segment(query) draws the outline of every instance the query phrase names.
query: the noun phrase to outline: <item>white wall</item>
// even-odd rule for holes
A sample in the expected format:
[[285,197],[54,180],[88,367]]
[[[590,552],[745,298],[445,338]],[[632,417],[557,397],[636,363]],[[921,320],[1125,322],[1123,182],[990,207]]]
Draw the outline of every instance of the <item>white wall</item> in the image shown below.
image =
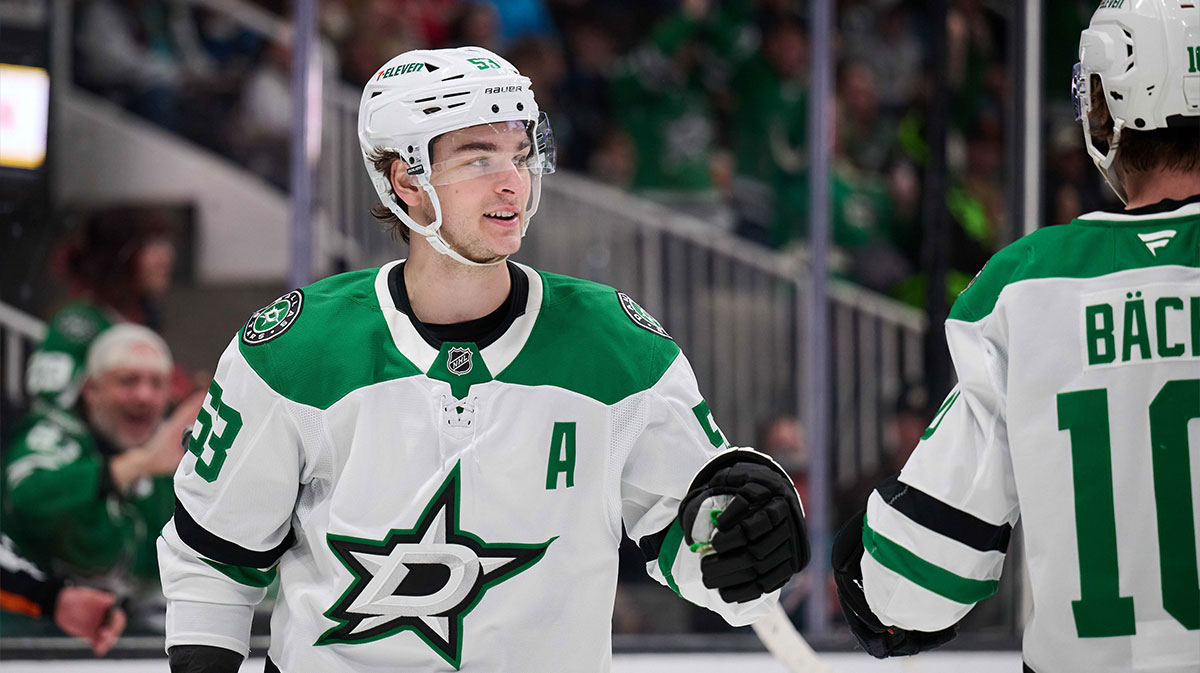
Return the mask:
[[61,204],[91,206],[134,200],[169,203],[190,202],[197,207],[197,281],[207,284],[218,283],[279,281],[287,276],[289,206],[284,194],[256,176],[200,148],[163,131],[100,98],[67,86],[56,90],[57,113],[54,144],[56,201]]

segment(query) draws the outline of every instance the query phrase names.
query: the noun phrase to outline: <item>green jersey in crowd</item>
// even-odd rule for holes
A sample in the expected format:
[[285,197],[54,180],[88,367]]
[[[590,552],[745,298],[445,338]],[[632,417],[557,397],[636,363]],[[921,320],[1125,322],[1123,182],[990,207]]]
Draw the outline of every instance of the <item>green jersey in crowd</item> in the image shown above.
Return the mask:
[[83,380],[88,347],[97,336],[121,320],[115,313],[88,301],[80,300],[68,303],[51,319],[44,339],[30,358],[26,380],[26,389],[30,400],[63,409],[71,408],[77,399]]
[[158,577],[154,543],[174,508],[171,477],[142,478],[128,493],[118,493],[109,475],[108,461],[119,450],[95,432],[79,417],[65,410],[48,408],[31,415],[19,426],[3,458],[5,530],[34,561],[64,574],[99,575],[118,569],[146,579]]

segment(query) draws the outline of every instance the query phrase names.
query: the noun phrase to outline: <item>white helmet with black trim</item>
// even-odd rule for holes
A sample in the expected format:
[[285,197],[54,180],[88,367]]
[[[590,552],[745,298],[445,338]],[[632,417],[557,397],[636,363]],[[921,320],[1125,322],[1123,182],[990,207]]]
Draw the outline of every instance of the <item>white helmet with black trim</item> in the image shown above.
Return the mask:
[[[1110,173],[1124,130],[1146,131],[1195,123],[1200,117],[1200,4],[1195,0],[1106,0],[1101,3],[1081,37],[1079,52],[1080,61],[1075,67],[1072,87],[1077,116],[1082,121],[1085,141],[1089,155],[1122,201],[1128,201],[1124,186]],[[1093,75],[1099,79],[1114,127],[1112,141],[1105,147],[1090,135],[1088,113],[1091,108],[1091,91]]]
[[[434,249],[466,265],[479,266],[501,263],[503,259],[485,264],[468,259],[449,245],[439,232],[443,217],[433,175],[431,144],[434,139],[447,132],[470,127],[515,122],[524,123],[532,145],[529,156],[518,167],[530,172],[531,190],[521,227],[522,237],[540,201],[540,176],[554,172],[556,158],[552,134],[545,114],[540,112],[527,78],[501,56],[477,46],[450,49],[414,50],[395,57],[382,66],[364,88],[359,108],[358,134],[365,165],[381,202],[415,233],[425,238]],[[394,151],[408,164],[408,171],[430,197],[435,219],[425,226],[417,222],[397,203],[388,176],[376,170],[369,155],[381,151]]]

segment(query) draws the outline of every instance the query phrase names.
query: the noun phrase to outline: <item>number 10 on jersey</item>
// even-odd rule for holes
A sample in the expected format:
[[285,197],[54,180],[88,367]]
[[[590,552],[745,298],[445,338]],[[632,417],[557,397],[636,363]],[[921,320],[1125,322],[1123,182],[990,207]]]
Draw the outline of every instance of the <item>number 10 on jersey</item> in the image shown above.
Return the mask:
[[[1072,602],[1078,637],[1101,637],[1133,635],[1136,631],[1132,596],[1119,596],[1118,556],[1107,389],[1092,389],[1059,394],[1056,401],[1060,429],[1070,433],[1081,591],[1081,599]],[[1194,504],[1192,500],[1187,427],[1189,421],[1200,417],[1200,379],[1168,380],[1149,405],[1150,451],[1158,537],[1163,609],[1188,630],[1200,630],[1200,569],[1197,561]]]

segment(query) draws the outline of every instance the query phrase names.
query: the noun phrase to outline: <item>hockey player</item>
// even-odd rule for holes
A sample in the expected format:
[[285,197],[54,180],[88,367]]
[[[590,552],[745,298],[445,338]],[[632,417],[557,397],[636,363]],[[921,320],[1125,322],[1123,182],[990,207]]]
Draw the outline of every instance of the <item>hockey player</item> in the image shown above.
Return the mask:
[[898,477],[879,486],[834,542],[833,561],[842,610],[861,645],[875,657],[915,654],[953,639],[958,620],[996,588],[1012,526],[1022,517],[1033,608],[1024,636],[1025,671],[1179,673],[1200,671],[1200,586],[1197,579],[1197,488],[1200,478],[1200,167],[1200,9],[1178,0],[1119,0],[1102,3],[1082,36],[1074,89],[1089,153],[1127,209],[1086,214],[1068,224],[1039,230],[997,253],[953,306],[945,329],[959,380]]
[[526,79],[494,52],[470,47],[404,53],[381,67],[364,88],[359,115],[359,141],[386,217],[410,243],[410,257],[379,268],[339,275],[288,293],[252,316],[224,354],[176,480],[177,510],[158,547],[168,606],[166,642],[173,672],[235,671],[246,654],[252,610],[279,574],[267,671],[290,673],[441,671],[608,671],[618,546],[623,526],[646,554],[648,573],[684,598],[718,612],[733,625],[746,625],[771,609],[783,584],[809,557],[799,497],[783,469],[755,450],[731,448],[711,416],[686,359],[661,325],[626,295],[606,286],[542,272],[511,262],[538,204],[541,179],[554,168],[553,138]]

